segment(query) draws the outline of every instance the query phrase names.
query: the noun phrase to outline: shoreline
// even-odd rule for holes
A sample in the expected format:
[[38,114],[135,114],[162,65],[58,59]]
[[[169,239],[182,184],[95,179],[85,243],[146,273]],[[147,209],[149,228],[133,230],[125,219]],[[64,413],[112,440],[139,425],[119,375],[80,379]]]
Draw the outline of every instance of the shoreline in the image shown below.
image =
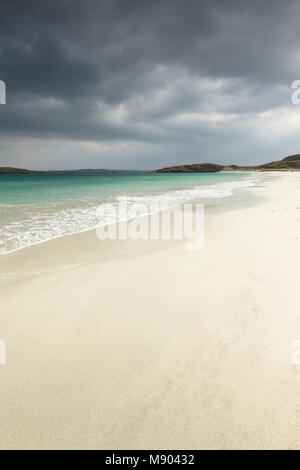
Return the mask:
[[[69,233],[61,234],[56,236],[52,235],[53,237],[42,240],[34,242],[26,246],[22,246],[15,248],[8,252],[0,254],[0,260],[4,262],[7,258],[15,253],[30,249],[35,246],[46,244],[46,246],[56,240],[63,239],[70,237],[79,236],[85,233],[90,232],[96,230],[97,226],[74,231],[73,233]],[[209,207],[214,200],[226,200],[230,197],[236,195],[240,189],[247,189],[238,187],[233,189],[233,192],[231,196],[226,195],[222,197],[210,196],[212,197],[202,197],[200,202],[204,201],[204,204]],[[181,205],[188,201],[194,202],[197,199],[193,198],[194,199],[188,199],[185,201],[178,202],[179,205]],[[212,186],[216,185],[216,187],[219,183],[216,182],[211,184]],[[192,192],[195,188],[191,185]],[[201,184],[198,189],[201,191]],[[174,190],[175,192],[182,189]],[[221,180],[220,184],[223,183]],[[245,173],[244,171],[240,173]],[[202,186],[205,187],[205,185]]]
[[0,338],[7,344],[7,364],[0,367],[0,448],[5,449],[250,449],[298,449],[299,421],[297,415],[299,403],[300,366],[294,365],[291,359],[293,341],[300,339],[298,294],[300,253],[300,173],[276,173],[276,177],[264,180],[261,185],[244,189],[224,207],[214,206],[206,219],[206,241],[202,251],[186,252],[183,242],[135,247],[106,245],[107,256],[94,258],[98,241],[87,234],[49,243],[27,249],[27,254],[12,256],[10,262],[21,270],[25,267],[37,271],[40,266],[51,268],[67,258],[76,266],[76,254],[87,262],[76,267],[6,280],[2,284],[0,303],[2,315]]
[[[180,241],[171,240],[167,241],[157,240],[138,240],[136,241],[128,239],[123,241],[119,240],[98,240],[96,233],[96,227],[72,233],[58,236],[54,238],[34,243],[28,246],[19,248],[5,254],[0,254],[0,281],[5,278],[4,274],[24,274],[21,270],[27,266],[38,266],[33,269],[38,273],[43,272],[43,266],[47,270],[49,262],[54,271],[64,269],[68,266],[74,264],[78,266],[92,262],[113,259],[122,255],[124,251],[128,252],[128,256],[149,251],[154,251],[165,249],[170,245],[180,243]],[[235,189],[230,196],[202,198],[200,202],[204,204],[206,217],[219,212],[225,212],[237,206],[242,207],[249,204],[255,204],[255,195],[246,191],[253,186]],[[180,207],[186,202],[198,202],[197,200],[179,202]],[[58,258],[56,264],[51,262]],[[260,184],[264,182],[265,178],[260,182],[256,184]],[[19,268],[14,272],[14,266]],[[275,176],[270,172],[269,177]],[[73,264],[73,258],[77,260]]]

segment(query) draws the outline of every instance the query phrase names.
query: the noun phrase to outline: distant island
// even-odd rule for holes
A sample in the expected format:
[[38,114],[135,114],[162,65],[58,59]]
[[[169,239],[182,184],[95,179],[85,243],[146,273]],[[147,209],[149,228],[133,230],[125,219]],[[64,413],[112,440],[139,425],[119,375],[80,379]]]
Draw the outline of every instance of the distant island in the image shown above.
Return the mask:
[[153,173],[211,173],[225,171],[283,171],[300,170],[300,153],[295,155],[289,156],[279,161],[275,161],[268,163],[256,166],[223,165],[211,163],[200,163],[184,165],[180,165],[154,170]]
[[89,169],[67,170],[56,170],[40,171],[24,169],[9,167],[0,167],[0,175],[10,175],[8,174],[14,175],[36,174],[43,175],[41,174],[50,175],[58,175],[56,174],[65,175],[79,175],[112,174],[133,174],[150,173],[146,171],[136,170],[120,170],[98,169]]
[[[152,171],[152,173],[216,173],[214,172],[228,171],[232,172],[237,171],[287,171],[300,170],[300,154],[290,156],[286,157],[279,161],[275,161],[268,163],[256,166],[223,165],[212,163],[200,163],[179,165],[167,167]],[[151,173],[150,171],[132,170],[119,170],[97,169],[60,170],[39,171],[8,167],[0,167],[0,175],[34,174],[44,174],[49,175],[53,174],[72,175],[84,175],[107,174],[140,174]]]
[[0,174],[35,174],[39,172],[37,171],[25,169],[16,168],[6,167],[0,167]]

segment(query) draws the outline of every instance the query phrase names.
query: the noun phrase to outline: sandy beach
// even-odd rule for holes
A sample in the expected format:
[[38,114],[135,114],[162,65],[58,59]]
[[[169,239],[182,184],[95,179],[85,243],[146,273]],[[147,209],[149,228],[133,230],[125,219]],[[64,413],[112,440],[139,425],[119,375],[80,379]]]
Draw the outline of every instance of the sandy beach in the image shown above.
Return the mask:
[[56,240],[1,257],[0,277],[1,287],[0,305],[1,317],[0,339],[7,344],[7,364],[0,366],[0,449],[299,449],[300,417],[300,366],[292,362],[292,343],[300,338],[299,277],[300,255],[300,173],[269,173],[260,185],[240,191],[240,199],[222,200],[224,207],[206,214],[205,245],[200,251],[186,251],[184,242],[100,242],[93,231]]

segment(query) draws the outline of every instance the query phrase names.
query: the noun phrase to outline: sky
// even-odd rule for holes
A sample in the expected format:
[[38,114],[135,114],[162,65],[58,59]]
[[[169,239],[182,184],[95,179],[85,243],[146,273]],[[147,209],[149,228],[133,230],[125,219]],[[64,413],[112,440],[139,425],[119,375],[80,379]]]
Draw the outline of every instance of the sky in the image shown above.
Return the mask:
[[150,170],[171,165],[207,162],[230,164],[257,164],[279,159],[300,152],[300,106],[292,103],[292,82],[300,78],[300,2],[291,0],[244,1],[240,0],[25,0],[0,0],[0,77],[6,84],[6,105],[0,104],[0,166],[11,166],[41,170],[51,169],[100,168]]

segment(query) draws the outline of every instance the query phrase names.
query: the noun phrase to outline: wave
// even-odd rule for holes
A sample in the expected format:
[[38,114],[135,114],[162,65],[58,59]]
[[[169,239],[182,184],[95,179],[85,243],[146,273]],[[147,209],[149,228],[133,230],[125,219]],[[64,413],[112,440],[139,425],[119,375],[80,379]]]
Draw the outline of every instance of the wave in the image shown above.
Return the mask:
[[[120,195],[109,201],[81,207],[74,207],[57,210],[53,210],[53,204],[46,206],[36,206],[32,214],[33,206],[24,204],[17,206],[19,213],[18,217],[14,218],[10,215],[9,220],[0,227],[0,255],[8,254],[30,246],[42,243],[68,235],[85,232],[96,227],[152,213],[154,205],[169,207],[175,204],[179,204],[189,200],[199,200],[209,198],[222,198],[230,196],[237,190],[254,186],[261,180],[256,177],[248,177],[242,180],[222,182],[166,192],[152,194],[126,195]],[[120,203],[128,203],[125,211],[120,210]],[[11,211],[12,205],[8,205]]]

